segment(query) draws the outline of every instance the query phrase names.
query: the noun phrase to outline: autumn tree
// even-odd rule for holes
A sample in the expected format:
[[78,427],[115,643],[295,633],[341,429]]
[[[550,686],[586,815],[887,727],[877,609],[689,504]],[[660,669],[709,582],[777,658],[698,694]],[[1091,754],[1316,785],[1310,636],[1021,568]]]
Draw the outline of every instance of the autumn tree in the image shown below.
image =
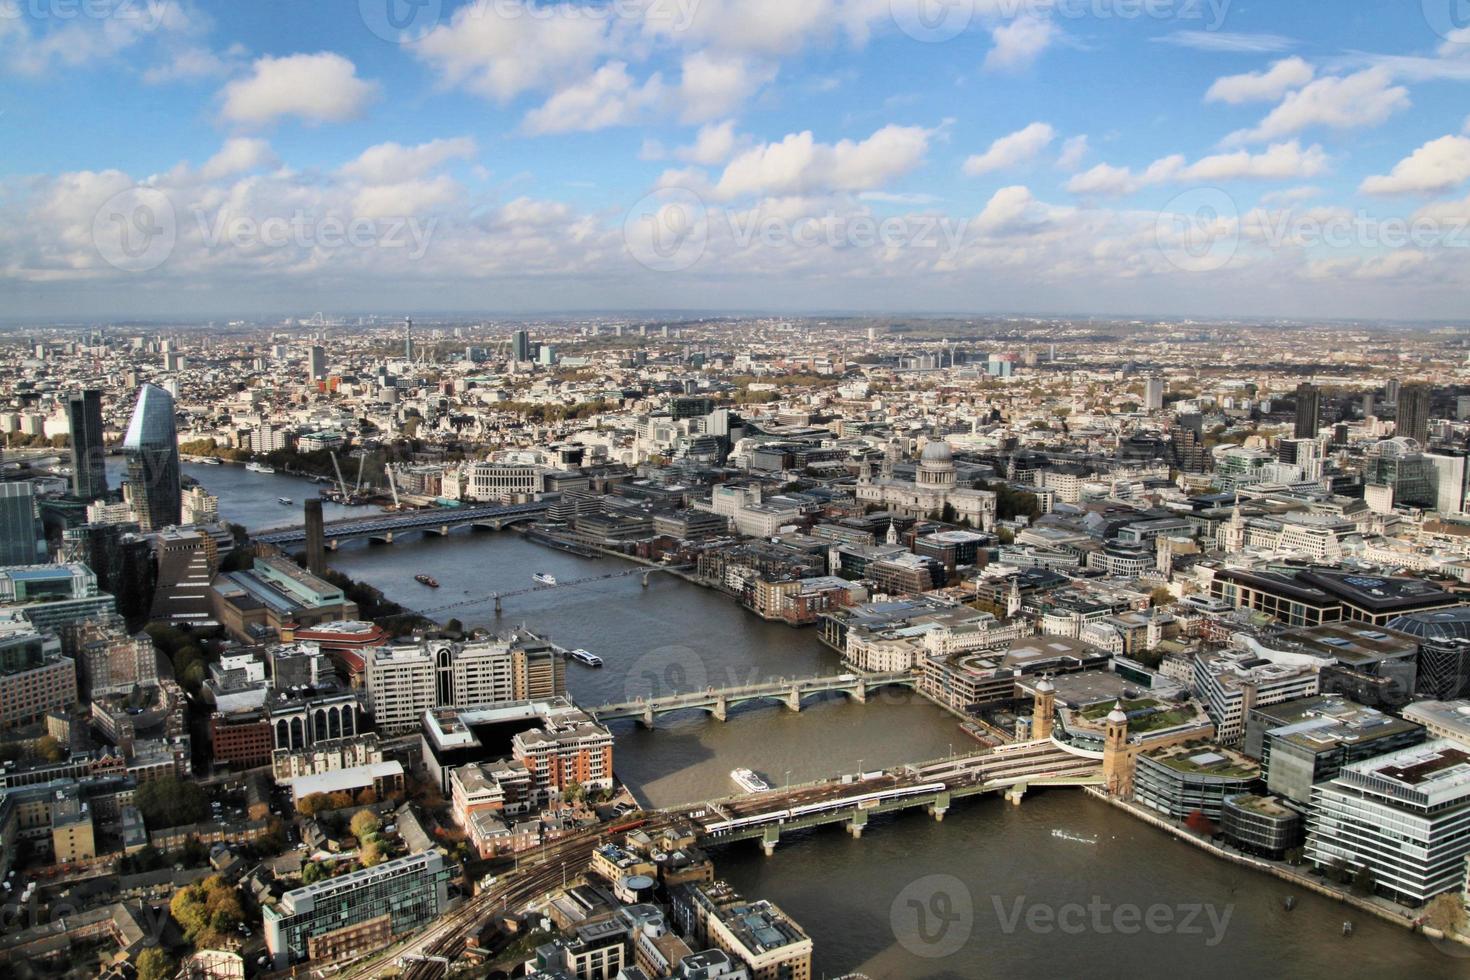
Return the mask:
[[238,892],[221,877],[215,875],[177,891],[170,904],[170,911],[188,941],[197,945],[207,945],[229,935],[243,921],[244,916]]
[[1428,925],[1447,935],[1465,932],[1467,917],[1464,904],[1460,895],[1454,892],[1445,892],[1433,898],[1427,906],[1425,920]]
[[350,822],[350,828],[353,835],[361,841],[376,833],[381,825],[377,815],[370,810],[361,810],[354,814]]
[[174,967],[167,954],[160,947],[150,947],[143,950],[139,955],[136,962],[137,980],[166,980],[172,975]]

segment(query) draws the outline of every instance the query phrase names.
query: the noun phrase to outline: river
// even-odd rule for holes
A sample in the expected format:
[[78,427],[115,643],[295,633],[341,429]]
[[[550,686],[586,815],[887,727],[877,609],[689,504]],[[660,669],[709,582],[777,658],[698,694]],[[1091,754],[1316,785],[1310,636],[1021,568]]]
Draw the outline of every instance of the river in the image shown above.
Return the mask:
[[[1076,790],[1029,793],[1019,807],[994,796],[957,803],[941,824],[918,812],[876,820],[859,841],[834,828],[785,837],[770,860],[752,842],[717,851],[718,870],[748,896],[771,899],[795,918],[815,939],[814,977],[859,972],[871,977],[1153,976],[1172,964],[1185,976],[1231,978],[1262,975],[1338,980],[1388,976],[1465,977],[1467,963],[1406,932],[1267,876],[1215,859]],[[628,570],[616,559],[584,559],[532,544],[513,531],[476,533],[461,529],[446,539],[412,537],[386,547],[353,542],[328,557],[334,567],[437,619],[496,626],[490,593],[526,592],[506,598],[499,627],[525,625],[566,647],[585,647],[607,661],[600,671],[569,664],[569,690],[578,701],[591,706],[643,695],[839,671],[835,655],[820,644],[814,631],[764,623],[723,596],[664,574],[613,577],[555,589],[533,589],[531,574],[545,570],[564,583]],[[722,724],[695,713],[661,718],[654,732],[617,722],[616,769],[644,802],[658,807],[731,794],[730,769],[749,765],[777,784],[937,757],[973,747],[953,718],[905,691],[856,704],[837,697],[807,705],[799,715],[776,705],[746,707]],[[221,516],[257,529],[284,523],[277,496],[301,500],[315,489],[303,480],[246,473],[236,468],[184,466],[220,498]],[[442,582],[438,591],[418,585],[412,577],[422,571]],[[1089,844],[1052,836],[1053,828],[1097,843]],[[1352,938],[1340,935],[1345,918],[1356,923]],[[1281,904],[1289,893],[1298,900],[1290,913]]]

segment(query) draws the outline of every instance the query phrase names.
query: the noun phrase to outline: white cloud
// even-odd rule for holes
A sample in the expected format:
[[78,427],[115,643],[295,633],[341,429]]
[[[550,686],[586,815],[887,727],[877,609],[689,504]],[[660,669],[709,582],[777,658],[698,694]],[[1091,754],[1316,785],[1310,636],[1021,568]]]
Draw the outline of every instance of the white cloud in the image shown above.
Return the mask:
[[1080,168],[1083,160],[1090,151],[1089,140],[1088,136],[1084,134],[1069,138],[1065,141],[1057,162],[1057,167],[1062,170],[1072,172]]
[[970,156],[964,163],[964,173],[969,176],[978,176],[998,170],[1007,169],[1033,159],[1051,144],[1056,135],[1054,129],[1046,123],[1035,122],[1018,131],[996,139],[985,153]]
[[675,150],[675,156],[684,161],[705,166],[713,166],[728,160],[737,147],[737,138],[735,133],[733,120],[727,120],[718,124],[708,124],[700,128],[693,145]]
[[1215,31],[1181,30],[1161,37],[1153,38],[1155,42],[1197,50],[1236,53],[1274,53],[1286,51],[1296,46],[1292,39],[1280,35],[1260,33],[1238,33]]
[[238,137],[227,140],[218,152],[205,163],[200,172],[203,179],[212,180],[268,166],[274,166],[278,161],[266,140],[255,138]]
[[826,190],[855,191],[875,189],[918,166],[927,151],[931,131],[921,128],[889,125],[862,141],[843,140],[833,144],[816,143],[810,131],[788,135],[782,142],[757,146],[736,157],[725,169],[714,190],[720,197],[731,198],[747,195],[800,194]]
[[536,6],[527,0],[510,4],[509,0],[481,0],[458,10],[449,23],[440,25],[412,48],[415,54],[436,69],[444,80],[502,104],[525,92],[559,87],[570,77],[581,78],[589,72],[600,56],[614,49],[609,30],[610,18],[590,16],[568,4]]
[[146,70],[143,75],[144,82],[150,84],[160,84],[204,78],[215,78],[227,75],[241,64],[246,53],[241,45],[233,45],[221,54],[202,46],[189,46],[174,51],[165,64],[155,66]]
[[666,93],[661,74],[655,73],[640,85],[630,76],[625,63],[614,61],[603,66],[586,78],[554,93],[545,104],[527,113],[524,124],[527,131],[533,133],[553,133],[575,131],[590,131],[637,122],[664,102]]
[[716,55],[702,50],[684,58],[678,97],[681,105],[680,116],[685,123],[700,123],[726,116],[738,109],[755,91],[775,78],[776,67],[739,56]]
[[439,210],[458,198],[459,185],[448,176],[442,175],[428,180],[409,180],[397,183],[366,185],[353,196],[352,211],[356,217],[369,219],[382,218],[405,218]]
[[470,159],[475,155],[476,143],[471,137],[459,137],[448,139],[438,139],[414,146],[404,146],[395,142],[379,144],[369,148],[340,169],[343,175],[367,184],[389,184],[421,178],[451,159]]
[[[846,11],[855,5],[839,0],[701,0],[694,3],[649,3],[642,25],[649,35],[684,45],[717,47],[723,50],[766,55],[795,53],[815,38],[831,34],[838,24],[850,16]],[[865,18],[850,22],[860,31]]]
[[1360,187],[1361,192],[1372,194],[1427,193],[1450,190],[1470,179],[1470,137],[1449,135],[1425,144],[1397,164],[1389,175],[1370,176],[1363,181]]
[[1225,139],[1227,145],[1278,139],[1315,126],[1339,129],[1352,129],[1381,124],[1396,112],[1411,105],[1407,89],[1394,85],[1392,72],[1382,67],[1374,67],[1350,75],[1323,77],[1288,95],[1255,129],[1238,131]]
[[348,59],[330,51],[313,54],[298,54],[281,57],[266,56],[255,61],[250,76],[227,84],[222,93],[223,100],[222,115],[232,121],[257,125],[267,124],[283,116],[294,116],[312,123],[341,121],[358,117],[378,93],[377,85],[357,77],[355,65]]
[[[40,76],[56,68],[76,68],[111,61],[148,40],[161,39],[167,42],[198,34],[205,27],[205,19],[173,2],[95,2],[90,5],[72,5],[70,16],[64,16],[60,5],[51,11],[47,5],[11,1],[0,5],[0,65],[20,75]],[[23,12],[33,8],[43,13],[39,17],[27,18]],[[83,7],[87,13],[79,14],[78,7]]]
[[1470,57],[1470,27],[1463,27],[1450,33],[1444,42],[1440,45],[1438,52],[1441,57],[1449,59]]
[[1277,101],[1289,91],[1307,85],[1315,76],[1315,70],[1310,64],[1297,56],[1275,62],[1267,71],[1222,77],[1216,80],[1206,94],[1205,102],[1222,102],[1235,105],[1256,101]]
[[1050,20],[1035,16],[1022,16],[1007,24],[1001,24],[992,29],[993,48],[987,54],[984,64],[985,69],[999,71],[1023,69],[1030,66],[1060,34],[1059,30]]
[[1142,174],[1135,174],[1130,168],[1101,164],[1072,178],[1066,186],[1070,192],[1086,195],[1117,196],[1133,193],[1143,187],[1165,183],[1194,182],[1221,182],[1240,179],[1279,180],[1310,178],[1324,173],[1328,168],[1328,156],[1318,144],[1304,149],[1297,140],[1273,145],[1256,155],[1244,150],[1207,156],[1191,164],[1181,154],[1157,159]]

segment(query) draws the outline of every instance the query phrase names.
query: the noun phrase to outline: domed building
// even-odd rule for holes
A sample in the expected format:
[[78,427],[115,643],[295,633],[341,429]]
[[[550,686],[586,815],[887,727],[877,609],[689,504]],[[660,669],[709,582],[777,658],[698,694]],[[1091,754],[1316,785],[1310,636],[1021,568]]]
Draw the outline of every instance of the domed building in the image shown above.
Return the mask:
[[855,495],[860,503],[918,518],[939,517],[947,505],[953,508],[955,522],[968,521],[971,526],[988,532],[993,528],[996,514],[996,495],[991,492],[958,487],[952,447],[946,440],[932,440],[922,450],[914,482],[896,479],[892,473],[893,446],[884,462],[882,475],[874,479],[870,463],[864,460]]

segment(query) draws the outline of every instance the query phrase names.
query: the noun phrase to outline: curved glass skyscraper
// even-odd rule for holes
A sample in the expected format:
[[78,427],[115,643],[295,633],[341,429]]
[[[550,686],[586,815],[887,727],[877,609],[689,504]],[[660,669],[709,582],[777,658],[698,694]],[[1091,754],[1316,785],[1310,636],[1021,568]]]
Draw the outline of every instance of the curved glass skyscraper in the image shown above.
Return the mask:
[[181,520],[181,481],[174,399],[165,389],[146,383],[142,388],[123,443],[128,462],[128,480],[134,505],[143,531],[150,531],[179,524]]

